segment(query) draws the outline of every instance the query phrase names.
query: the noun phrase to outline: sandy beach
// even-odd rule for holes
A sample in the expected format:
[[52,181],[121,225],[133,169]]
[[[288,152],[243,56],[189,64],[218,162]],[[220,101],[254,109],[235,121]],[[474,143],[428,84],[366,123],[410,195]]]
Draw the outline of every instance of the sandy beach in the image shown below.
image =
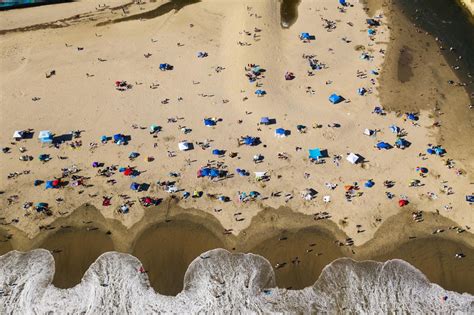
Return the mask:
[[[174,295],[182,289],[180,279],[193,259],[202,252],[217,247],[263,255],[273,264],[279,286],[300,289],[315,282],[322,269],[335,258],[347,256],[360,260],[402,258],[421,269],[431,280],[451,289],[472,292],[462,275],[473,274],[474,243],[471,228],[474,224],[472,205],[465,199],[473,193],[473,110],[468,106],[472,101],[456,72],[449,66],[435,39],[416,28],[387,2],[368,1],[367,7],[356,1],[342,8],[335,0],[295,2],[297,15],[282,22],[280,1],[135,1],[84,1],[0,12],[0,146],[5,149],[0,154],[0,215],[2,227],[0,253],[43,247],[54,252],[64,270],[75,270],[72,283],[77,283],[88,266],[104,251],[115,250],[135,254],[147,268],[154,288]],[[54,133],[53,144],[41,144],[37,136],[45,129]],[[195,224],[184,220],[173,228],[166,225],[181,215],[199,218]],[[74,249],[85,240],[99,240],[87,253]],[[71,285],[60,270],[53,283],[61,288]],[[166,277],[159,267],[175,263],[176,276]],[[309,150],[319,148],[328,155],[311,162]],[[31,130],[29,138],[13,140],[13,132]],[[219,171],[213,179],[202,175],[204,168]],[[125,135],[126,144],[113,143],[116,134]],[[334,105],[328,99],[334,93],[344,98]],[[181,142],[193,144],[192,150],[180,151]],[[46,188],[47,183],[58,179],[60,187]],[[253,145],[244,145],[247,135],[257,140]],[[348,161],[351,152],[360,158],[355,164]],[[395,147],[400,138],[408,141],[404,148]],[[459,263],[456,275],[448,270],[453,263]],[[426,153],[437,147],[446,150],[438,154]],[[171,65],[165,71],[159,70],[162,63]],[[465,259],[455,259],[457,253],[466,254]],[[168,253],[153,252],[153,245]],[[135,182],[143,191],[131,190]],[[266,117],[274,124],[261,123]],[[377,25],[368,25],[368,17]],[[299,38],[308,32],[308,40]]]

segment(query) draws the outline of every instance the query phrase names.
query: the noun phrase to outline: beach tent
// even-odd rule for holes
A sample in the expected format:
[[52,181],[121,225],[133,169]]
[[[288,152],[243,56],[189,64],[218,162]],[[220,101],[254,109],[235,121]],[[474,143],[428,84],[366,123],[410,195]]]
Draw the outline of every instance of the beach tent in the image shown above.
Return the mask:
[[44,130],[39,132],[38,139],[43,143],[52,143],[53,139],[53,137],[52,133],[48,130]]
[[373,29],[368,29],[368,35],[375,35],[376,31]]
[[152,133],[159,132],[161,129],[161,127],[157,125],[154,124],[150,126],[150,133]]
[[260,121],[260,124],[267,125],[271,124],[270,123],[270,121],[269,117],[262,117]]
[[258,172],[254,172],[255,176],[256,179],[259,180],[265,177],[266,175],[266,171],[262,171]]
[[17,140],[18,141],[22,139],[24,134],[24,131],[15,131],[13,135],[13,139]]
[[362,88],[358,88],[357,93],[361,96],[366,95],[364,94],[368,91],[363,87]]
[[351,152],[347,157],[346,159],[352,164],[357,164],[358,160],[359,162],[360,157],[358,155]]
[[339,4],[343,6],[346,6],[347,4],[345,0],[339,0]]
[[279,137],[285,137],[287,133],[287,131],[285,129],[281,128],[277,128],[275,131],[275,135]]
[[439,146],[437,147],[435,147],[434,150],[435,154],[440,156],[446,153],[446,150],[443,148]]
[[134,182],[130,185],[130,189],[135,191],[139,189],[140,185],[138,183]]
[[396,133],[397,134],[399,133],[401,129],[397,126],[396,125],[393,125],[389,126],[389,128],[392,133]]
[[316,148],[314,149],[310,149],[309,152],[309,158],[317,160],[320,160],[318,159],[324,156],[322,154],[320,148]]
[[311,38],[312,38],[310,34],[306,32],[302,32],[304,33],[301,33],[300,38],[302,40],[311,40]]
[[245,145],[248,145],[253,146],[258,144],[258,141],[256,137],[253,137],[247,136],[243,138],[243,141]]
[[395,143],[395,146],[401,149],[403,149],[410,146],[411,143],[405,139],[403,138],[398,138]]
[[173,65],[172,67],[171,65],[167,63],[163,63],[159,65],[159,69],[162,71],[171,70],[173,69]]
[[392,146],[388,143],[384,142],[380,141],[382,142],[378,142],[376,146],[378,150],[382,149],[387,150],[392,148]]
[[211,170],[210,168],[209,176],[213,178],[214,177],[219,177],[220,175],[220,173],[218,169],[212,168]]
[[368,136],[370,136],[374,135],[375,131],[374,133],[374,130],[368,129],[367,128],[364,130],[364,134]]
[[218,155],[216,156],[222,155],[226,152],[224,150],[214,149],[212,152],[213,155]]
[[258,96],[264,96],[266,93],[266,91],[259,89],[255,91],[255,94]]
[[344,99],[343,97],[334,93],[331,96],[330,94],[329,101],[333,104],[337,104],[343,101]]
[[465,197],[466,201],[470,203],[474,203],[474,195],[466,195]]
[[191,147],[190,143],[186,141],[183,141],[178,143],[178,147],[180,151],[186,151],[191,149]]
[[367,24],[370,26],[378,26],[380,25],[379,21],[372,19],[366,19]]
[[209,119],[204,119],[204,125],[210,127],[210,126],[214,126],[216,125],[216,121],[212,119],[208,118]]

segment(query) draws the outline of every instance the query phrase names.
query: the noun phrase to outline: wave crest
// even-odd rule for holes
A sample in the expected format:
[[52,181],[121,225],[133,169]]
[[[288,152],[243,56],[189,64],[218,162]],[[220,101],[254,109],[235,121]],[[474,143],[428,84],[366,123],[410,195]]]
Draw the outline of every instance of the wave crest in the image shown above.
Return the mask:
[[405,313],[440,313],[453,312],[474,313],[474,297],[466,293],[461,294],[445,290],[438,285],[430,283],[420,271],[402,260],[392,260],[382,263],[371,261],[357,262],[347,258],[338,259],[327,266],[313,286],[300,290],[289,290],[276,288],[273,268],[265,258],[252,254],[234,254],[222,249],[215,249],[202,254],[190,264],[184,278],[184,290],[175,297],[160,295],[151,288],[146,273],[140,272],[141,262],[132,255],[114,252],[103,253],[89,268],[79,285],[69,289],[59,289],[51,284],[54,274],[54,259],[48,250],[38,249],[25,253],[14,251],[0,257],[0,313],[125,313],[138,314],[160,312],[187,313],[210,312],[217,313],[240,312],[296,312],[300,313],[321,312],[333,313],[338,312],[386,313],[398,311]]

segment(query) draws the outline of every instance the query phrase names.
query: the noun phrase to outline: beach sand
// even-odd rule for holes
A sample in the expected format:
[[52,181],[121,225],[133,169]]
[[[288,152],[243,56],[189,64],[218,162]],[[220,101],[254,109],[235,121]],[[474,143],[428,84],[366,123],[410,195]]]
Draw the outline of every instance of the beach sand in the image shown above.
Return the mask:
[[[165,278],[166,284],[158,282],[166,275],[151,267],[176,261],[177,278],[200,252],[215,246],[259,253],[268,258],[272,264],[288,263],[275,274],[281,286],[297,288],[313,283],[324,266],[337,257],[351,255],[351,250],[330,244],[351,237],[357,247],[380,242],[388,249],[376,256],[383,259],[407,253],[406,258],[428,275],[434,275],[454,262],[467,265],[473,254],[458,262],[450,252],[439,265],[427,266],[415,259],[418,246],[394,248],[408,238],[406,229],[380,236],[378,229],[389,218],[400,214],[426,237],[436,227],[425,223],[413,223],[410,212],[421,210],[428,215],[437,211],[447,220],[466,229],[474,224],[473,208],[463,199],[472,192],[472,146],[465,145],[472,133],[472,112],[465,108],[470,99],[463,88],[448,87],[445,78],[457,78],[427,34],[410,33],[410,22],[399,19],[409,34],[402,35],[385,15],[396,18],[390,5],[370,4],[369,15],[384,14],[373,41],[367,35],[366,14],[362,3],[355,3],[343,13],[338,12],[336,1],[303,1],[298,4],[298,17],[289,28],[281,28],[280,3],[273,1],[215,1],[168,3],[162,1],[126,5],[122,2],[109,2],[114,8],[95,9],[95,2],[89,1],[28,9],[31,19],[18,10],[0,13],[1,92],[0,143],[11,148],[11,153],[1,155],[0,182],[2,223],[15,238],[1,244],[0,250],[16,249],[77,247],[83,236],[63,237],[42,242],[51,231],[40,232],[40,225],[58,227],[70,217],[75,228],[88,228],[86,217],[74,214],[80,206],[89,203],[99,210],[100,214],[89,214],[102,233],[112,229],[111,239],[103,236],[84,256],[84,265],[100,252],[112,249],[135,254],[149,271],[151,280],[157,290],[172,294],[181,289],[175,278]],[[200,209],[206,213],[199,222],[212,224],[212,234],[222,236],[222,229],[229,229],[226,243],[194,225],[159,229],[137,237],[147,228],[170,215],[167,205],[170,195],[156,185],[157,180],[176,180],[180,189],[229,196],[232,201],[225,203],[205,197],[178,201],[183,212]],[[35,179],[49,180],[61,175],[61,169],[76,164],[89,187],[67,187],[56,190],[32,186]],[[223,161],[232,174],[237,167],[252,172],[250,177],[239,176],[215,182],[196,177],[196,171],[210,160]],[[39,130],[52,130],[57,136],[81,129],[82,147],[74,149],[64,143],[59,149],[43,147],[36,140]],[[117,172],[111,178],[117,181],[112,186],[91,167],[92,162],[135,167],[143,173],[133,180]],[[411,146],[404,150],[379,151],[373,147],[379,141],[395,142],[396,136],[387,129],[393,123],[406,130]],[[149,196],[165,199],[161,206],[146,209],[135,203],[127,214],[118,214],[117,209],[124,201],[119,194],[128,194],[134,202],[140,197]],[[256,63],[266,70],[257,87],[246,80],[244,66]],[[327,164],[315,165],[308,161],[308,150],[315,147],[329,150]],[[423,161],[418,154],[425,151],[428,144],[441,144],[449,151],[444,158],[432,156]],[[200,142],[211,139],[208,150],[178,151],[178,141]],[[100,143],[100,136],[117,134],[131,135],[128,146]],[[48,202],[52,208],[52,216],[21,208],[25,202]],[[462,281],[450,275],[429,279],[451,288],[467,289]],[[303,54],[312,54],[328,67],[308,76],[308,63]],[[237,147],[237,138],[244,135],[259,136],[263,144],[255,147]],[[258,191],[263,198],[247,203],[238,203],[237,191]],[[76,283],[87,266],[70,265],[77,271],[68,283],[58,275],[54,284],[64,286]],[[344,199],[344,185],[359,183],[361,195],[348,202]],[[33,138],[11,144],[13,131],[34,128]],[[349,151],[362,155],[367,162],[357,165],[349,164],[344,158]],[[420,111],[418,124],[403,120],[397,112]],[[149,191],[139,193],[129,190],[132,181],[151,184]],[[251,243],[245,235],[253,225],[267,227],[268,234],[254,233]],[[334,91],[351,101],[332,106],[327,99]],[[318,190],[318,196],[309,202],[301,198],[299,193],[307,188]],[[432,126],[438,118],[432,110],[436,102],[444,111],[441,128]],[[430,255],[441,256],[436,241],[423,240]],[[462,250],[468,253],[474,245],[471,232],[466,230]],[[288,207],[303,219],[278,216],[279,207]],[[115,80],[126,80],[133,87],[121,93],[114,88]],[[314,253],[325,253],[307,260],[302,258],[311,242],[316,243]],[[253,171],[266,171],[271,179],[267,182],[256,182]],[[303,44],[297,37],[302,32],[314,33],[316,40]],[[214,128],[205,127],[202,120],[208,116],[222,119]],[[273,136],[278,126],[292,131],[291,135],[282,139]],[[147,132],[151,124],[159,124],[164,129],[154,138]],[[330,32],[324,29],[321,17],[334,21],[337,27]],[[390,111],[384,117],[372,114],[372,108],[381,105]],[[277,125],[257,126],[263,116],[277,119]],[[34,160],[27,162],[19,161],[21,145]],[[363,135],[364,128],[380,129],[376,139]],[[410,202],[409,207],[399,208],[397,200],[406,195]],[[430,173],[423,178],[415,171],[418,166],[428,167]],[[226,157],[217,158],[211,154],[212,149],[227,150]],[[164,72],[158,70],[159,63],[170,63],[175,69]],[[51,154],[52,160],[43,164],[36,158],[43,153]],[[325,210],[329,220],[314,221],[313,216]],[[408,182],[418,178],[424,187],[408,188]],[[251,158],[256,154],[265,155],[263,163],[255,164]],[[102,207],[102,196],[112,196],[110,207]],[[296,79],[289,81],[283,79],[286,71],[294,72]],[[454,159],[456,167],[448,169],[444,164],[449,157]],[[376,184],[372,189],[364,188],[363,183],[371,178]],[[325,228],[313,236],[313,228],[323,221]],[[356,94],[361,86],[373,92],[365,96]],[[128,156],[133,150],[141,154],[135,161],[129,161]],[[253,93],[260,87],[269,93],[259,98]],[[381,72],[380,86],[369,81],[379,79],[370,70]],[[301,135],[295,128],[299,124],[307,126],[307,132]],[[383,180],[395,181],[392,189],[383,188]],[[64,249],[56,258],[70,252],[72,258],[81,253]],[[101,215],[114,224],[97,225]],[[332,162],[332,155],[343,156],[339,166]],[[363,50],[373,57],[369,62],[360,58]],[[287,152],[289,160],[278,159],[277,152]],[[325,187],[326,181],[339,185],[334,191]],[[200,51],[206,51],[210,56],[200,59],[195,56]],[[356,259],[376,257],[363,251]],[[390,201],[384,194],[387,190],[397,196]],[[445,194],[443,186],[452,187],[454,194]],[[56,75],[45,79],[45,73],[55,69]],[[179,178],[168,177],[170,171],[181,173]],[[23,173],[12,179],[6,179],[11,172]],[[367,77],[358,79],[357,70],[367,73]],[[183,118],[174,123],[167,123],[169,117]],[[303,261],[299,265],[290,263],[297,256]],[[426,196],[432,191],[438,196],[434,201]],[[193,130],[184,135],[179,125]],[[176,157],[169,158],[166,151],[176,151]],[[322,200],[325,195],[332,196],[328,205]],[[291,194],[295,197],[286,203],[285,194]],[[239,152],[236,158],[228,157],[229,152]],[[271,192],[281,192],[281,197],[271,197]],[[150,249],[154,244],[166,254]],[[60,265],[70,268],[69,258]],[[287,234],[288,241],[275,240]],[[250,222],[266,219],[261,225]],[[334,123],[340,124],[339,128],[327,127]],[[90,149],[90,143],[97,143],[97,148]],[[409,48],[400,52],[402,43]],[[296,270],[307,265],[303,273]],[[144,161],[150,155],[155,161]]]

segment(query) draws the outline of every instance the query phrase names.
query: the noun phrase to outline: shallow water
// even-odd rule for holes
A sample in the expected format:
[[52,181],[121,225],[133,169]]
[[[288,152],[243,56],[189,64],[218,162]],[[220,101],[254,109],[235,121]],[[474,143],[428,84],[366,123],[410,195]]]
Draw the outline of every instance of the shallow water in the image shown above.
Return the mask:
[[[446,48],[445,55],[451,65],[459,65],[461,68],[458,72],[459,77],[465,81],[473,80],[466,75],[474,73],[474,27],[472,23],[473,19],[458,5],[457,1],[435,0],[396,0],[395,2],[411,20],[415,24],[431,34],[432,36],[437,37],[441,40],[441,45]],[[467,90],[472,91],[474,87],[470,85]],[[451,52],[449,47],[453,47],[455,50]],[[463,56],[461,60],[457,60],[459,56]]]
[[298,7],[301,1],[302,0],[281,0],[280,12],[281,22],[281,26],[284,28],[288,28],[295,23],[298,17]]

